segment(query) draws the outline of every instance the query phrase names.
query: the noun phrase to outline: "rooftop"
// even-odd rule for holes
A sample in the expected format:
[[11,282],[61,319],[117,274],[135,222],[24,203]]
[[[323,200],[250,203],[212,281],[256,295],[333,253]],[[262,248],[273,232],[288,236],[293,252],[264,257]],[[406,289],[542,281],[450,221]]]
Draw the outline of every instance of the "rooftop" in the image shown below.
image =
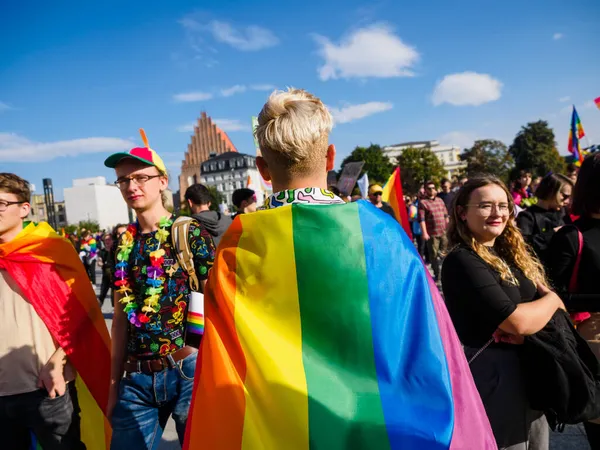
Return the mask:
[[227,160],[242,157],[248,157],[255,158],[255,156],[250,155],[237,152],[235,152],[230,151],[224,153],[213,156],[203,163],[211,162]]

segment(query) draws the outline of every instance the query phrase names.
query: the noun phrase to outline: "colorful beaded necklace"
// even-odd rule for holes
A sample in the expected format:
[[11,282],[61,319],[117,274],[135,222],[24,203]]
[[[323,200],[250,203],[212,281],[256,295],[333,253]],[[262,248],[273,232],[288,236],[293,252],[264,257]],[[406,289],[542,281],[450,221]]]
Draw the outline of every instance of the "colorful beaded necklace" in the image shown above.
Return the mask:
[[139,231],[138,223],[130,224],[121,239],[118,247],[115,277],[119,278],[114,285],[119,288],[116,293],[122,294],[121,303],[125,305],[124,310],[131,324],[138,327],[150,321],[150,316],[160,311],[159,301],[165,280],[163,267],[165,251],[159,247],[166,241],[171,233],[167,230],[173,222],[170,218],[164,217],[159,220],[159,227],[155,236],[158,242],[157,248],[149,254],[150,258],[150,266],[144,267],[147,278],[145,284],[148,286],[145,291],[146,297],[140,310],[140,305],[133,294],[131,285],[127,277],[129,270],[129,257],[134,246],[135,238]]

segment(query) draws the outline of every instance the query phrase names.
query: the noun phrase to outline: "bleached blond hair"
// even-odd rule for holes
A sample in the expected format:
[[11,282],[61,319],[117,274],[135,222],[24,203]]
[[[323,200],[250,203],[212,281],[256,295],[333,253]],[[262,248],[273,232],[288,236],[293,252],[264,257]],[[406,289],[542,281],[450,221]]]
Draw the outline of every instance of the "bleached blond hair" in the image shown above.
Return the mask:
[[302,89],[289,88],[285,91],[274,91],[269,97],[258,117],[258,125],[255,132],[262,154],[270,168],[288,176],[309,174],[325,166],[329,134],[332,128],[332,116],[321,100],[317,97]]

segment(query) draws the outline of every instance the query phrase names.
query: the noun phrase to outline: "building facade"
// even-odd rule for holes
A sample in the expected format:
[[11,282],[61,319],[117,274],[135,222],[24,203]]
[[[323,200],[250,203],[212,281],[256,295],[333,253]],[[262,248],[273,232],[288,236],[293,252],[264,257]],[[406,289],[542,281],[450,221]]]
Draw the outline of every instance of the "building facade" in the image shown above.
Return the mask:
[[72,187],[64,189],[64,200],[66,212],[66,218],[69,224],[76,224],[82,221],[94,221],[98,223],[101,229],[109,230],[117,224],[129,222],[128,208],[117,186],[107,183],[105,177],[94,177],[96,178],[74,179]]
[[[48,223],[48,211],[45,200],[45,196],[42,194],[32,194],[31,199],[31,211],[27,219],[37,223],[44,221]],[[57,232],[61,228],[67,225],[67,221],[64,201],[55,201],[54,203],[55,215],[57,223]]]
[[179,180],[180,201],[183,202],[185,193],[188,187],[200,181],[202,164],[210,158],[212,153],[217,155],[229,152],[237,152],[237,150],[226,133],[218,127],[206,113],[202,112],[200,117],[194,128],[194,133],[183,160]]
[[201,165],[202,174],[201,183],[207,186],[215,187],[218,192],[223,195],[225,203],[230,207],[232,206],[232,194],[237,189],[248,187],[256,192],[258,203],[264,202],[264,191],[260,181],[259,173],[256,164],[256,157],[249,155],[236,152],[228,152],[218,155],[214,155]]
[[397,164],[398,158],[406,148],[428,148],[435,154],[442,163],[446,172],[446,176],[449,180],[458,175],[467,167],[467,163],[460,160],[461,149],[457,146],[440,146],[438,141],[433,140],[431,141],[423,141],[407,142],[384,147],[383,151],[394,164]]

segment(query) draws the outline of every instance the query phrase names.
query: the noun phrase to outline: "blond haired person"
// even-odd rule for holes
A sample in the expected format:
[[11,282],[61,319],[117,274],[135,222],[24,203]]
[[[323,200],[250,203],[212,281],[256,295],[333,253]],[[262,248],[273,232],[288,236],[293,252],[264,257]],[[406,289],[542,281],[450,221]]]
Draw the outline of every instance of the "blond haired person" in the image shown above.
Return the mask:
[[517,450],[549,448],[548,425],[542,412],[532,410],[529,406],[519,361],[520,344],[523,336],[536,333],[546,325],[558,308],[565,308],[560,298],[548,289],[543,269],[538,260],[528,252],[526,244],[513,222],[515,206],[511,195],[503,183],[493,176],[482,176],[468,181],[457,194],[448,232],[450,244],[453,248],[446,258],[442,269],[442,285],[449,312],[469,360],[494,337],[492,343],[473,360],[470,366],[476,385],[481,396],[499,448]]

